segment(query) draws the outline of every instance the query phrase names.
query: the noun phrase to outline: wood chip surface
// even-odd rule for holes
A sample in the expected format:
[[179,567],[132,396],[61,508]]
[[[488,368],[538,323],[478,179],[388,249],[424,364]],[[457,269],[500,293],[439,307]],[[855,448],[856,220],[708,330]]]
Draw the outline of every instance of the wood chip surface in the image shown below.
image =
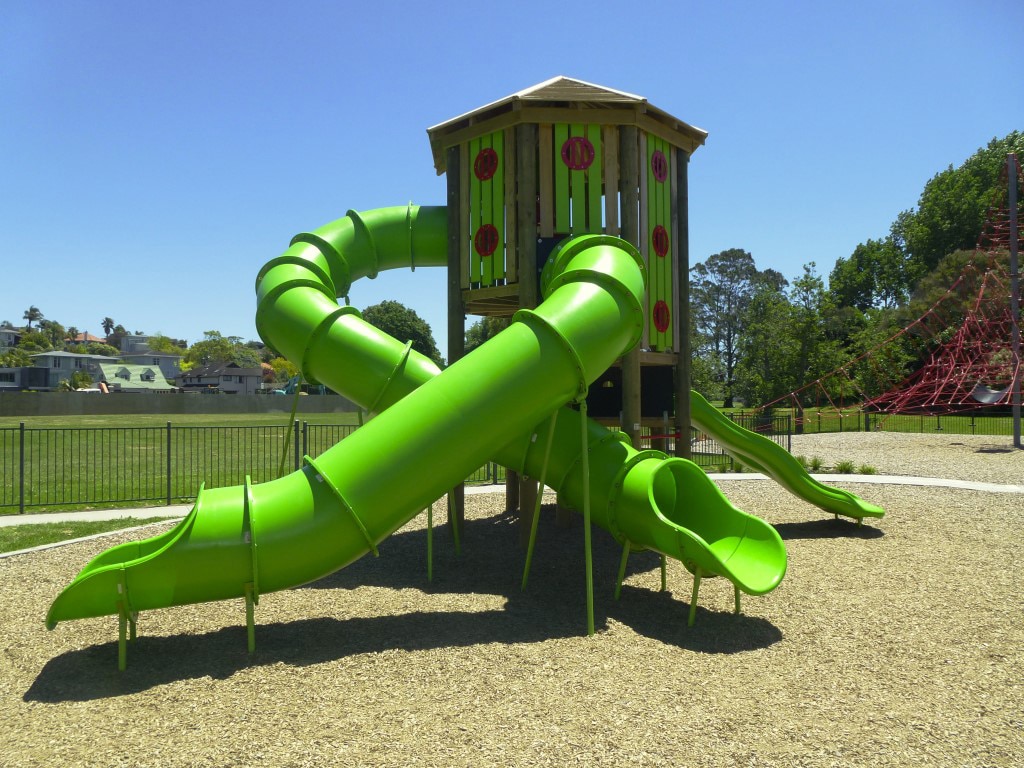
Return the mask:
[[[579,517],[568,529],[555,525],[552,503],[544,506],[528,589],[520,591],[524,553],[501,495],[468,496],[463,555],[456,557],[446,531],[435,529],[434,581],[426,580],[426,518],[423,514],[381,545],[379,558],[368,557],[312,585],[263,596],[257,611],[257,651],[248,655],[242,600],[173,608],[142,614],[126,672],[117,672],[116,617],[69,622],[48,633],[43,623],[49,604],[90,557],[143,531],[1,560],[0,766],[776,766],[1024,766],[1024,629],[1020,593],[1024,496],[952,489],[858,484],[848,489],[887,508],[886,518],[859,527],[821,512],[768,481],[729,481],[719,484],[736,505],[775,524],[786,542],[790,567],[781,587],[764,597],[744,597],[743,615],[732,615],[732,586],[718,578],[703,582],[695,627],[686,627],[692,581],[679,563],[668,563],[668,592],[661,593],[658,559],[650,553],[632,554],[620,601],[612,600],[620,548],[604,531],[594,530],[594,576],[597,634],[586,637],[583,535]],[[1011,483],[1024,482],[1024,453],[987,450],[1010,439],[945,436],[913,462],[922,436],[852,435],[828,443],[836,459],[873,464],[880,473],[922,474]]]

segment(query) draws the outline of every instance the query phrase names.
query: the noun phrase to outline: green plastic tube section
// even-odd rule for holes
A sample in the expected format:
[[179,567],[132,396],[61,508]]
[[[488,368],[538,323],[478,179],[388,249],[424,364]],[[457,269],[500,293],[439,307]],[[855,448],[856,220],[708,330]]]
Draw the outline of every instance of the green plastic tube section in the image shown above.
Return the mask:
[[[266,342],[300,366],[308,380],[321,381],[379,416],[296,473],[266,484],[205,490],[188,517],[167,535],[110,550],[92,561],[55,601],[46,620],[51,629],[58,621],[243,596],[248,584],[255,595],[315,580],[356,560],[490,457],[535,477],[546,446],[533,428],[559,407],[585,393],[587,385],[637,341],[642,324],[643,261],[631,246],[612,237],[590,236],[569,241],[554,254],[543,274],[544,303],[536,310],[523,310],[510,328],[449,368],[442,377],[432,362],[364,322],[353,309],[336,305],[353,281],[391,268],[441,265],[446,262],[447,232],[445,209],[408,207],[349,214],[319,230],[295,237],[289,250],[263,268],[257,281],[257,326]],[[649,531],[664,526],[675,532],[689,488],[643,496],[626,474],[658,476],[657,467],[680,464],[655,451],[639,453],[593,422],[587,424],[594,521],[640,548],[647,546],[687,562],[711,546],[697,532],[657,538]],[[549,482],[572,507],[583,498],[579,414],[563,407],[553,436]],[[762,593],[775,587],[785,572],[785,552],[776,533],[764,579],[750,581],[727,557],[705,571],[725,574],[747,593]],[[702,473],[669,469],[660,484],[678,482],[714,488]],[[723,497],[708,496],[723,514],[733,509]],[[763,522],[730,515],[745,527]],[[632,492],[619,500],[626,484]]]

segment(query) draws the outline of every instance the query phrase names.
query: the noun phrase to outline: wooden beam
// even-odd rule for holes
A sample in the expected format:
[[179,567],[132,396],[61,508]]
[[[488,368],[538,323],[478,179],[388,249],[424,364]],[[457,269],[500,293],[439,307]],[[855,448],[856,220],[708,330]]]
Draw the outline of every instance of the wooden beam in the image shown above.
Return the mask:
[[[619,189],[621,204],[621,236],[635,246],[640,246],[640,152],[638,132],[635,127],[625,126],[620,129],[619,156]],[[621,428],[629,437],[634,448],[640,449],[641,402],[640,343],[622,357],[623,410]]]
[[689,154],[676,149],[676,203],[677,219],[676,240],[678,244],[677,297],[676,312],[680,319],[680,330],[676,346],[678,357],[675,376],[676,392],[676,430],[681,436],[676,441],[676,455],[688,459],[692,458],[689,438],[691,418],[689,394],[690,384],[691,352],[689,330],[690,325],[688,211],[688,172]]
[[[448,341],[448,363],[454,362],[465,354],[465,318],[462,297],[462,282],[461,278],[462,252],[459,241],[465,212],[460,206],[462,198],[460,164],[461,151],[459,147],[448,149],[447,163],[448,171],[447,175],[448,271],[447,289]],[[451,498],[453,502],[448,515],[449,526],[456,539],[464,524],[464,484],[460,483],[452,491]]]
[[524,124],[516,127],[516,151],[518,190],[516,205],[519,276],[519,296],[520,306],[526,308],[536,308],[538,301],[537,258],[537,226],[536,203],[538,185],[536,160],[538,143],[538,129],[536,125]]

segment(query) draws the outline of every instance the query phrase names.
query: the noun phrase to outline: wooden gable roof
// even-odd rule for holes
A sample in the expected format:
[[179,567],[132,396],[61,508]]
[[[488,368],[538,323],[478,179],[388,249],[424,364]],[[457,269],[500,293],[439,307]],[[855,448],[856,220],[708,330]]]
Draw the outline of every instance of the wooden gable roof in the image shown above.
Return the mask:
[[645,97],[563,76],[558,76],[431,127],[427,129],[436,171],[440,175],[446,171],[445,149],[492,131],[522,123],[565,122],[636,125],[691,153],[705,142],[708,132],[688,124],[653,106]]

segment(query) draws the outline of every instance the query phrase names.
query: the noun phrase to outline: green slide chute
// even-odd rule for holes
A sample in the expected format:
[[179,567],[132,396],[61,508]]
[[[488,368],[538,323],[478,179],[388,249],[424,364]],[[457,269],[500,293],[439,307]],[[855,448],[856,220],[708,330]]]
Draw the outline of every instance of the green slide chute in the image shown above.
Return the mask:
[[713,437],[729,455],[751,468],[773,479],[796,496],[828,512],[861,520],[866,517],[879,518],[884,516],[884,509],[868,502],[845,490],[824,485],[810,476],[799,461],[783,448],[768,438],[740,427],[707,402],[699,393],[690,391],[691,419],[694,426]]
[[261,594],[310,582],[357,560],[486,461],[492,459],[531,477],[539,477],[547,454],[546,480],[566,505],[580,510],[589,495],[591,518],[631,549],[649,549],[683,562],[696,576],[722,575],[747,594],[765,594],[778,586],[786,570],[786,552],[776,531],[766,523],[735,508],[695,464],[654,451],[638,451],[567,405],[585,395],[588,385],[637,342],[643,328],[644,261],[629,243],[606,235],[586,235],[564,241],[548,260],[542,279],[544,301],[536,310],[521,310],[508,328],[441,373],[433,362],[363,321],[356,310],[336,303],[356,281],[389,269],[446,265],[447,231],[445,208],[408,206],[355,213],[293,240],[290,249],[263,267],[257,280],[257,327],[265,342],[299,366],[307,380],[325,384],[376,415],[363,427],[295,472],[271,482],[201,490],[190,514],[174,529],[150,540],[117,546],[93,559],[52,604],[46,622],[119,614],[123,628],[142,610],[244,596],[250,609]]

